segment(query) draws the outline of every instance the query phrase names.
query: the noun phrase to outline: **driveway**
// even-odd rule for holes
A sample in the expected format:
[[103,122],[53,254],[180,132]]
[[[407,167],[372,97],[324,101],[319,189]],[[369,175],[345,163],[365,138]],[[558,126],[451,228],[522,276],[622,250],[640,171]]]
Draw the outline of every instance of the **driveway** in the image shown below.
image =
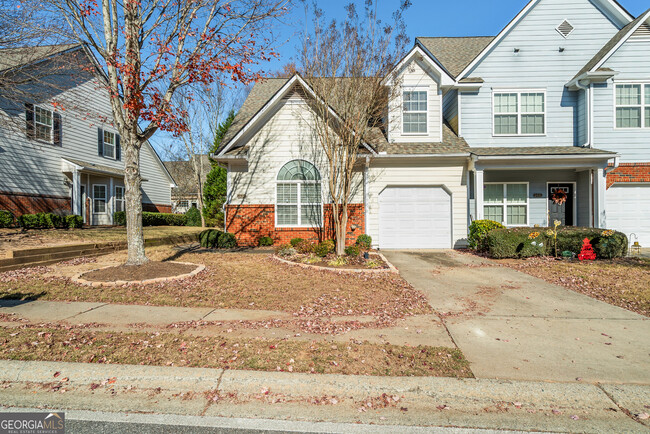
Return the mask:
[[650,320],[640,315],[569,290],[487,260],[453,251],[383,251],[384,255],[400,270],[401,275],[415,287],[425,293],[434,309],[440,314],[453,340],[471,363],[472,370],[477,378],[489,378],[552,381],[576,381],[650,384]]

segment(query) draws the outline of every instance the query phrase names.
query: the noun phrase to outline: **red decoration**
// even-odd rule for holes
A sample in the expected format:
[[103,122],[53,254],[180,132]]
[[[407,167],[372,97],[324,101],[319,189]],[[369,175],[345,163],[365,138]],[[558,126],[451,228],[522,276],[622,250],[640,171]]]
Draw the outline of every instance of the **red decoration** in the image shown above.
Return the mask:
[[581,252],[578,256],[579,261],[590,260],[596,260],[596,255],[593,250],[593,248],[588,238],[583,239],[583,244]]
[[554,204],[561,205],[567,202],[567,193],[562,190],[556,190],[551,196],[551,198],[554,203]]

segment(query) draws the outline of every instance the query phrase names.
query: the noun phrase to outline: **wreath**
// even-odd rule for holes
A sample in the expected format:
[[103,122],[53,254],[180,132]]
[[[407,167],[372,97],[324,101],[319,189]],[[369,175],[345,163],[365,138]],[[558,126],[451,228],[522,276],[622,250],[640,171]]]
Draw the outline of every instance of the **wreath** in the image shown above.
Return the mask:
[[567,200],[567,195],[565,191],[557,189],[553,194],[552,192],[551,199],[555,205],[563,205]]

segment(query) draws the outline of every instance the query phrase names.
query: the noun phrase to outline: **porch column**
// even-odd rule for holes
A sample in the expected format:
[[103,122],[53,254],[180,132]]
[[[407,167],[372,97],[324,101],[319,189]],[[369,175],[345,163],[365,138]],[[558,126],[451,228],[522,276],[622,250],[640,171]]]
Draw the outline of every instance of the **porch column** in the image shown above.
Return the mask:
[[484,173],[482,169],[476,168],[474,172],[474,186],[475,192],[476,214],[476,219],[480,220],[484,219]]
[[107,208],[109,215],[109,220],[111,224],[114,224],[113,218],[114,206],[114,186],[113,179],[111,176],[109,179],[109,190],[107,193]]
[[601,168],[593,170],[594,178],[594,225],[598,228],[606,228],[605,198],[606,184],[606,176],[605,169]]
[[72,174],[73,185],[72,186],[72,213],[76,215],[82,215],[82,203],[83,199],[81,195],[81,175],[75,168]]

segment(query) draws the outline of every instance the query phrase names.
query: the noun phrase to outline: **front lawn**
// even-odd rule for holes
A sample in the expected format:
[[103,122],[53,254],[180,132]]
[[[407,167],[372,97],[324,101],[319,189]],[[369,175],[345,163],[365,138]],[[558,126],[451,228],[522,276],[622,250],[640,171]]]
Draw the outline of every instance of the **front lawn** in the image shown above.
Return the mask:
[[523,260],[506,260],[500,262],[510,267],[534,276],[617,306],[633,311],[645,316],[650,316],[650,261],[646,259],[632,258],[622,258],[611,260],[604,260],[580,262],[537,257]]
[[[260,309],[290,312],[297,316],[370,315],[383,318],[400,318],[411,315],[432,313],[426,297],[397,275],[358,275],[342,274],[303,268],[278,262],[263,254],[196,252],[178,252],[169,247],[148,248],[148,254],[153,261],[172,257],[175,261],[206,264],[206,270],[190,278],[153,284],[96,288],[75,284],[69,278],[55,276],[52,269],[26,269],[0,274],[0,298],[98,302],[166,306]],[[91,263],[83,269],[76,265],[57,265],[60,275],[64,272],[71,273],[96,268],[101,265]],[[124,253],[113,255],[113,261],[123,260]]]
[[172,333],[114,333],[62,327],[23,326],[19,328],[0,328],[0,358],[16,360],[43,360],[48,361],[176,366],[312,373],[388,376],[426,376],[473,377],[468,363],[459,349],[423,346],[413,347],[355,342],[314,342],[294,340],[235,339],[218,336],[202,337],[184,336]]

